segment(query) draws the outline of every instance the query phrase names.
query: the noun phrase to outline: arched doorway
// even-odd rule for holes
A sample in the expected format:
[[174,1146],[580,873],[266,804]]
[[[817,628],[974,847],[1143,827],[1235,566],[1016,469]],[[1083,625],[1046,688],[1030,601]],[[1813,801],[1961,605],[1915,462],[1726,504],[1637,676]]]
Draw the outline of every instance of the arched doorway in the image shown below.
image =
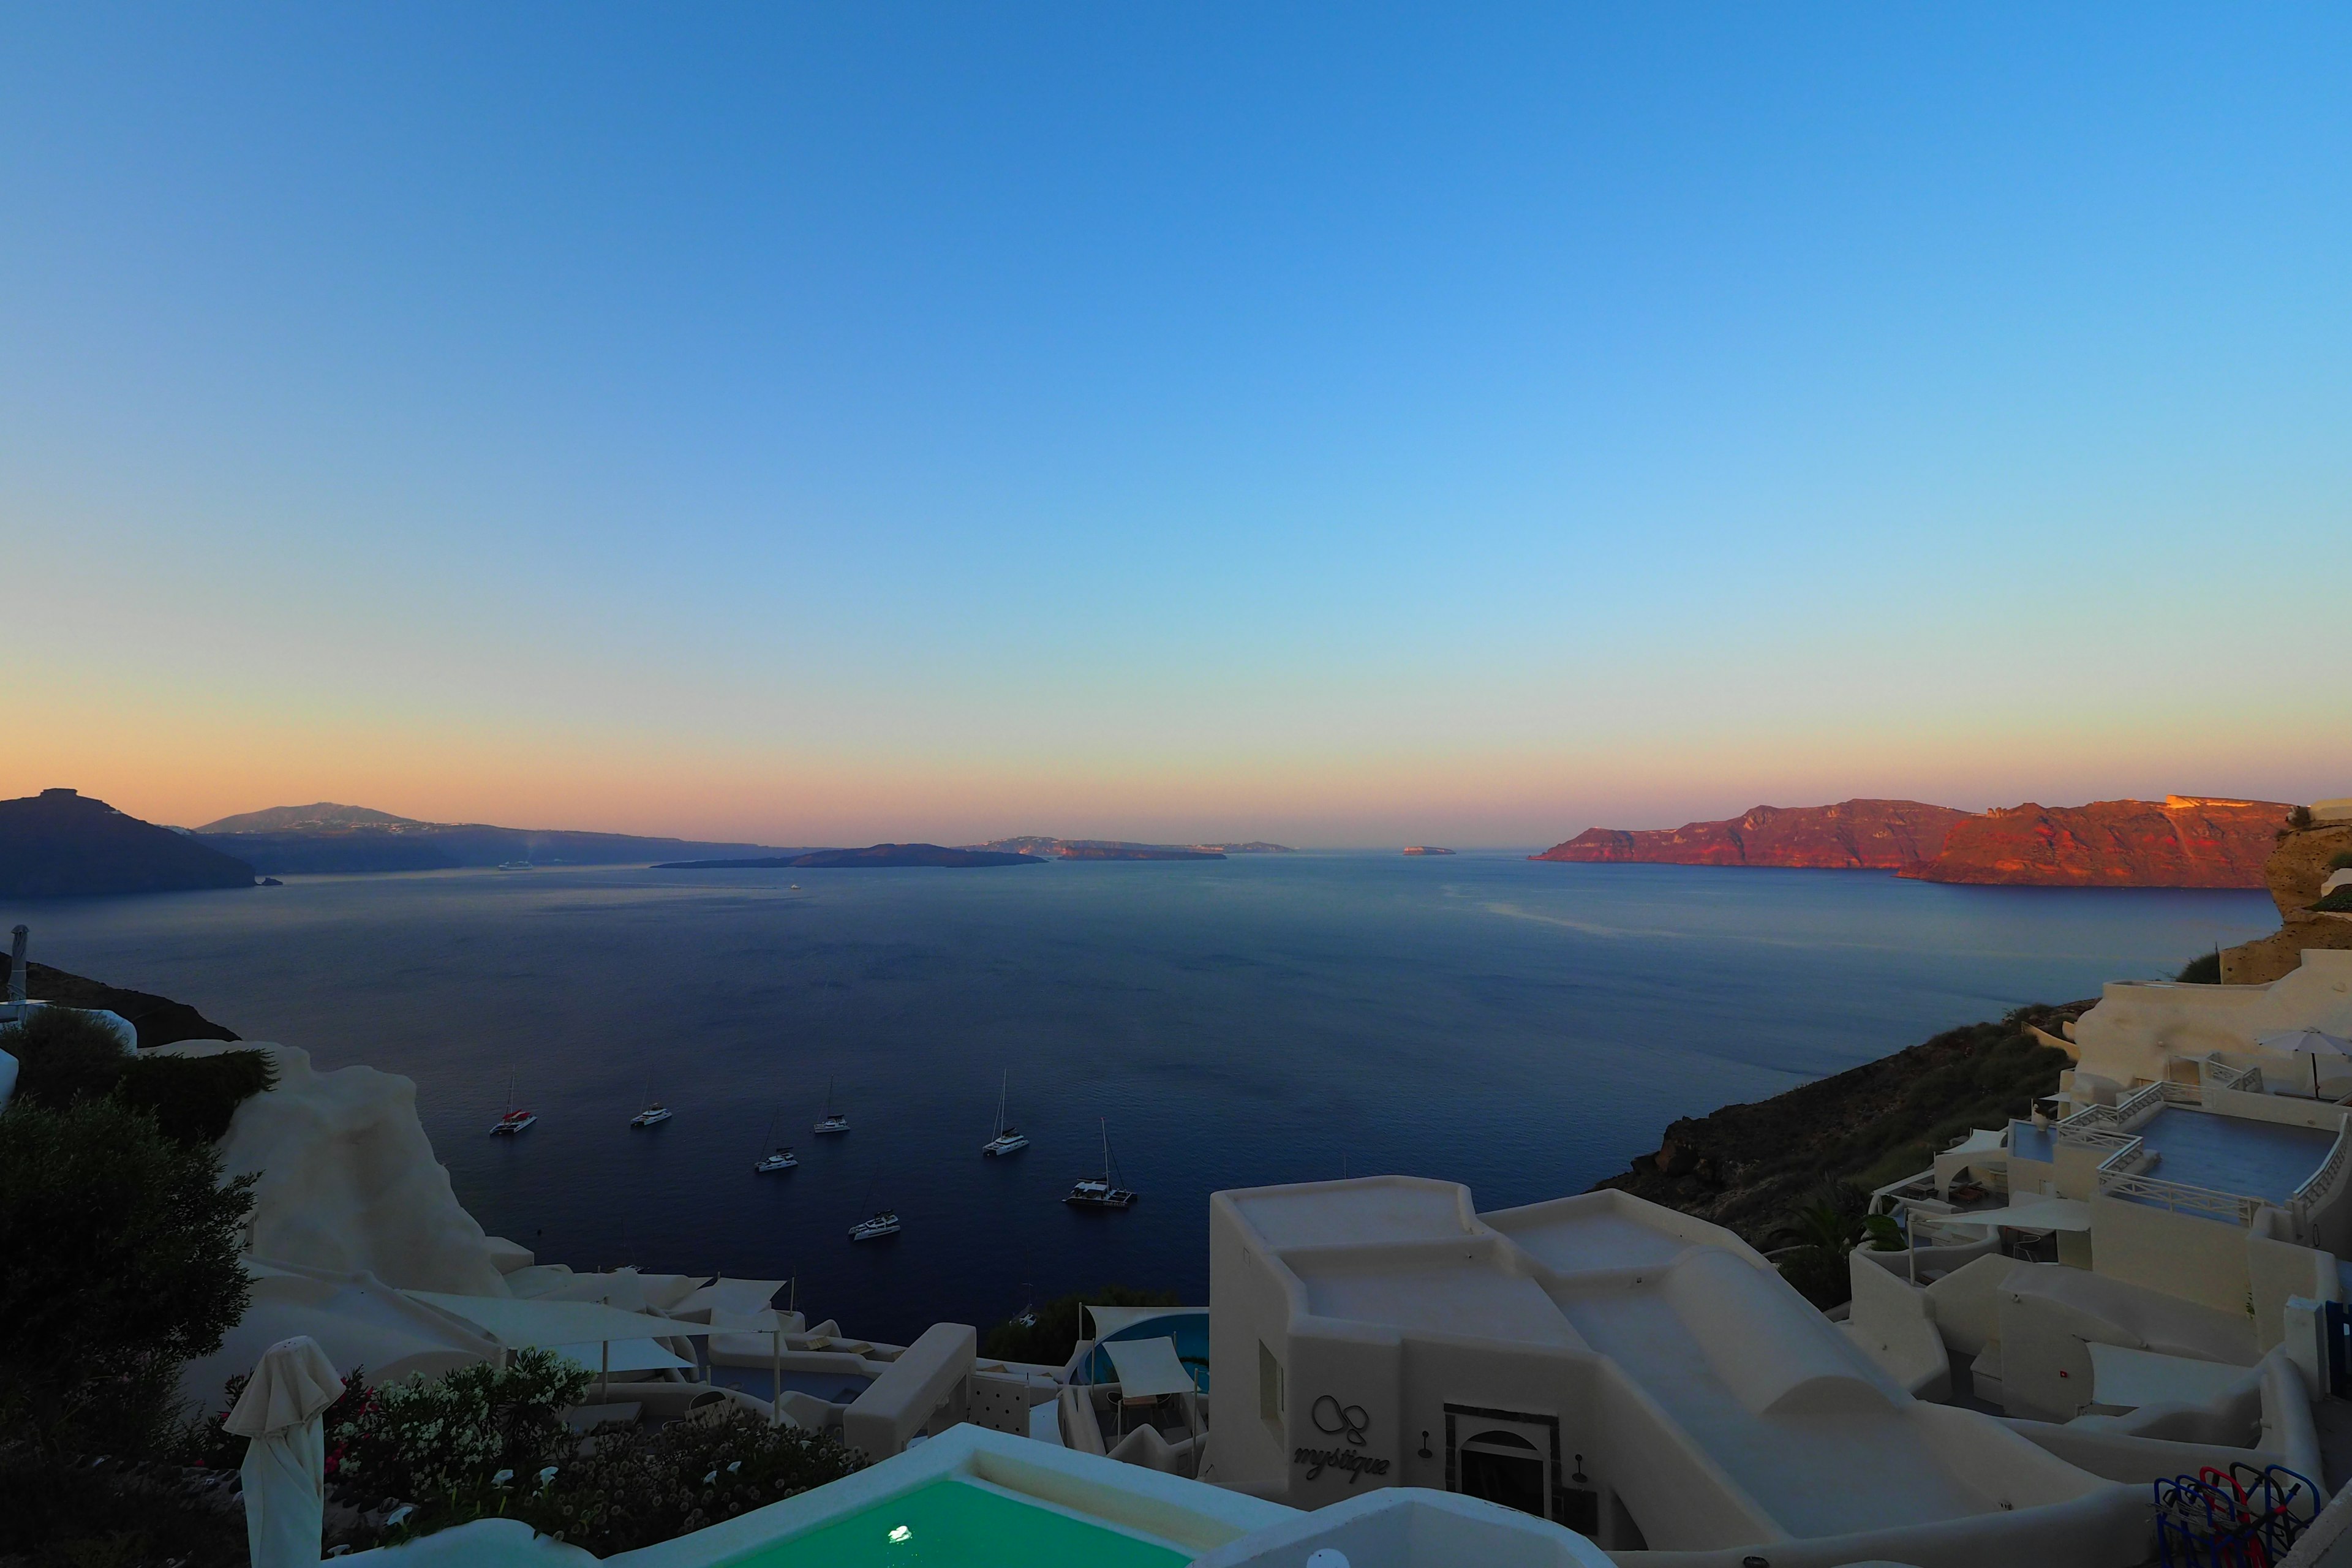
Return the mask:
[[1514,1431],[1497,1427],[1480,1429],[1460,1442],[1457,1489],[1465,1495],[1504,1505],[1541,1518],[1549,1516],[1549,1479],[1546,1458],[1534,1442]]

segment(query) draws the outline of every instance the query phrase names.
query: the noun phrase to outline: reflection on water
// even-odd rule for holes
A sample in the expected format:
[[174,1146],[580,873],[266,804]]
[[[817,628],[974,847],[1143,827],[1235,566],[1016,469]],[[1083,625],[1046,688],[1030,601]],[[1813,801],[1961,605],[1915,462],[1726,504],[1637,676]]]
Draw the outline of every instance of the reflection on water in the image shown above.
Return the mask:
[[[1836,1070],[2021,1002],[2090,995],[2103,978],[2166,973],[2192,954],[2276,926],[2260,893],[1953,889],[1873,874],[1530,863],[1514,855],[1468,853],[1441,860],[1349,853],[1013,869],[689,873],[602,868],[291,879],[283,889],[12,906],[47,963],[188,1001],[246,1036],[307,1047],[325,1068],[362,1062],[415,1079],[419,1110],[462,1199],[485,1224],[559,1262],[800,1278],[800,1304],[860,1335],[904,1341],[937,1318],[991,1323],[1026,1301],[1112,1281],[1206,1298],[1206,1194],[1219,1187],[1399,1170],[1468,1182],[1487,1208],[1579,1191],[1655,1145],[1666,1121]],[[1058,1201],[1076,1177],[1099,1173],[1103,1120],[1136,1208],[1089,1214]],[[982,1160],[1006,1071],[1010,1118],[1034,1139],[1017,1156]],[[489,1139],[510,1075],[540,1124],[517,1139]],[[847,1226],[884,1206],[903,1215],[903,1235],[853,1247]],[[855,1131],[814,1139],[829,1077]],[[755,1178],[752,1162],[777,1142],[798,1146],[799,1169]],[[677,1113],[646,1131],[626,1124],[647,1096]]]

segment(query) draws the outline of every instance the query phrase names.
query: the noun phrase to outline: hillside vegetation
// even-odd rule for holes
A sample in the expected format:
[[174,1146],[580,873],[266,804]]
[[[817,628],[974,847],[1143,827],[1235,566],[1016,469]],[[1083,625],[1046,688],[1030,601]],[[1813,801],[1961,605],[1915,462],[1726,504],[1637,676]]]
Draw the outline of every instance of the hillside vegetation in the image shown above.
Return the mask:
[[1735,1105],[1671,1123],[1657,1152],[1637,1157],[1629,1171],[1596,1185],[1622,1190],[1728,1227],[1762,1249],[1774,1247],[1826,1190],[1844,1186],[1865,1192],[1930,1166],[1933,1156],[1974,1127],[1999,1127],[2054,1090],[2069,1057],[2032,1037],[2029,1026],[2054,1035],[2093,1002],[2021,1007],[1999,1020],[1957,1027],[1885,1058],[1758,1102]]

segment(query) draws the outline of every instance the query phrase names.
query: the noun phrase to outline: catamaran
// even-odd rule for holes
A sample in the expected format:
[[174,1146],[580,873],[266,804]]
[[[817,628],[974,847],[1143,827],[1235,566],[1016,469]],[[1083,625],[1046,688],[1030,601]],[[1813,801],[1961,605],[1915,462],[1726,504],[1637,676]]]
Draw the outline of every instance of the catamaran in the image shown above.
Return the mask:
[[1009,1072],[1000,1084],[1000,1100],[992,1138],[980,1150],[984,1157],[998,1157],[1011,1154],[1027,1147],[1030,1141],[1027,1136],[1007,1123],[1005,1120],[1005,1092],[1009,1079]]
[[[774,1145],[772,1152],[761,1158],[754,1165],[754,1173],[772,1173],[789,1170],[796,1166],[799,1162],[791,1145]],[[772,1139],[781,1114],[781,1108],[772,1115],[767,1136]]]
[[659,1101],[649,1101],[640,1111],[631,1118],[630,1125],[634,1128],[648,1128],[671,1119],[673,1112]]
[[1102,1179],[1087,1178],[1079,1180],[1064,1198],[1065,1203],[1075,1206],[1125,1210],[1136,1201],[1137,1194],[1116,1184],[1117,1170],[1108,1140],[1107,1119],[1103,1121],[1103,1146],[1105,1171]]
[[518,1134],[533,1125],[537,1119],[535,1114],[526,1110],[517,1109],[514,1104],[514,1074],[510,1071],[507,1110],[490,1130],[491,1136]]
[[829,1077],[825,1115],[813,1129],[817,1135],[841,1134],[851,1131],[851,1124],[845,1113],[834,1109],[833,1100],[834,1083]]
[[900,1233],[901,1226],[898,1214],[894,1211],[882,1211],[851,1227],[847,1236],[853,1242],[868,1241]]

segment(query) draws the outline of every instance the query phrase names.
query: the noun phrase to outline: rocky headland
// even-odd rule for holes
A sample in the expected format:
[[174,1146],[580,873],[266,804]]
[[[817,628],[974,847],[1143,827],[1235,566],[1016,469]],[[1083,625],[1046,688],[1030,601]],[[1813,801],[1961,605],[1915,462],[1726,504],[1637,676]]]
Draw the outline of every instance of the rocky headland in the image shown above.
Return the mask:
[[1830,805],[1791,808],[1759,805],[1733,820],[1689,823],[1676,829],[1642,830],[1592,828],[1530,859],[1583,863],[1630,862],[1710,866],[1853,869],[1904,869],[1936,857],[1952,828],[1970,816],[1965,811],[1913,801],[1855,799]]
[[0,897],[80,897],[252,887],[255,867],[172,830],[134,817],[67,787],[0,803]]
[[2161,803],[2121,799],[2054,809],[2030,803],[1968,817],[1952,827],[1936,858],[1897,873],[1927,880],[1980,885],[2244,889],[2263,887],[2263,868],[2292,808],[2284,803],[2172,795]]
[[2263,887],[2263,866],[2291,809],[2284,803],[2174,795],[2161,803],[2121,800],[2056,808],[2032,804],[1978,814],[1913,801],[1857,799],[1822,807],[1755,807],[1738,818],[1660,830],[1591,828],[1531,859],[1582,863],[1632,862],[1707,866],[1885,870],[1921,880],[1979,885],[2240,889]]
[[1285,847],[1259,842],[1237,845],[1167,845],[1129,841],[1076,840],[1038,836],[1022,836],[970,847],[977,850],[1019,853],[1045,858],[1156,860],[1223,859],[1230,854],[1260,853],[1293,853]]
[[2305,950],[2352,950],[2352,914],[2319,909],[2325,882],[2333,872],[2352,868],[2352,820],[2312,821],[2305,815],[2290,820],[2263,864],[2263,883],[2280,912],[2280,931],[2220,952],[2218,978],[2224,984],[2259,984],[2276,980],[2300,965]]

